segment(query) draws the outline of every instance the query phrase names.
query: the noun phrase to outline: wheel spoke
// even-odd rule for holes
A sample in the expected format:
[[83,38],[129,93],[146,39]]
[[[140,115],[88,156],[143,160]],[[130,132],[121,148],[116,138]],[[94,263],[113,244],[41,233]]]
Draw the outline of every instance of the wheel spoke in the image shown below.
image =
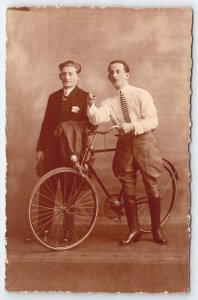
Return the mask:
[[57,250],[69,249],[79,244],[88,236],[92,229],[96,219],[98,208],[97,198],[91,183],[89,179],[83,177],[77,172],[71,169],[61,168],[47,173],[38,183],[33,190],[29,202],[28,217],[31,230],[34,235],[41,244],[50,249]]

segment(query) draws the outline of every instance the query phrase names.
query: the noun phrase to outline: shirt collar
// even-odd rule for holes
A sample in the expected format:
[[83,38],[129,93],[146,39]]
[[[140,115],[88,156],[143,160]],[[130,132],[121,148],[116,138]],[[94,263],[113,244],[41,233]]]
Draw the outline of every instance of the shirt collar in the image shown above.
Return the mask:
[[124,93],[128,92],[130,88],[130,86],[127,82],[123,88],[119,90],[119,94],[120,92]]
[[69,96],[69,95],[73,90],[76,86],[75,87],[69,88],[67,89],[63,88],[64,94],[64,96]]

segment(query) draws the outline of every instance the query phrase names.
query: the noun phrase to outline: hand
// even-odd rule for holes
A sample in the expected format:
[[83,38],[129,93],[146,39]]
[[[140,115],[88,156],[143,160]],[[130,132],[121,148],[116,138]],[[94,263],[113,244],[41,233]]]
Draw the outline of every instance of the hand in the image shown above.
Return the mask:
[[44,155],[43,151],[38,151],[37,150],[36,155],[35,157],[38,162],[41,158],[42,161],[44,157]]
[[94,94],[90,93],[89,94],[87,98],[89,108],[90,106],[91,108],[92,104],[95,104],[96,100],[96,96]]
[[134,130],[135,127],[133,123],[124,123],[120,125],[120,129],[119,129],[121,133],[128,133],[133,130]]

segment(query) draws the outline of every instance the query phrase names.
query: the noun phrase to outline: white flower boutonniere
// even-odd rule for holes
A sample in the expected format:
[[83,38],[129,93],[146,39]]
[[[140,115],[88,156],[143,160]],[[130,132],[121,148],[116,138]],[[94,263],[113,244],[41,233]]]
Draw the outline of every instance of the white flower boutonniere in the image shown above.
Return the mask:
[[78,113],[80,110],[81,109],[77,106],[72,106],[71,112],[76,113]]

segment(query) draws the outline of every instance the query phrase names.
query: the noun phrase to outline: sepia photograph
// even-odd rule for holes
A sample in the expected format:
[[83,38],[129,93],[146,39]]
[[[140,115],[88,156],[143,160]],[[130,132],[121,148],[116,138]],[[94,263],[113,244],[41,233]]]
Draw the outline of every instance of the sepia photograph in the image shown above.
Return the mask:
[[6,186],[6,264],[5,289],[10,292],[27,292],[118,293],[173,293],[187,294],[190,290],[190,227],[191,219],[189,150],[191,123],[190,117],[191,103],[192,49],[192,7],[176,8],[72,7],[32,7],[8,7],[6,13],[6,153],[7,163]]

